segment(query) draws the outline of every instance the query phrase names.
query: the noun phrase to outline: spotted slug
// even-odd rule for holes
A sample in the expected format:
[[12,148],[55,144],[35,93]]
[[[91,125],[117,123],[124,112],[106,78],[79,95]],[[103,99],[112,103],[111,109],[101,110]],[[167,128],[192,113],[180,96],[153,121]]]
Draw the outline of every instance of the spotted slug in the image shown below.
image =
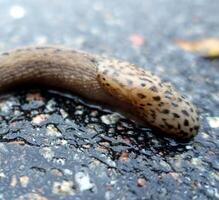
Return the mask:
[[4,92],[19,85],[32,84],[37,84],[64,89],[77,94],[92,101],[122,108],[134,115],[148,126],[154,127],[160,129],[164,136],[168,136],[181,139],[186,139],[194,137],[197,133],[199,128],[199,120],[196,107],[178,92],[171,85],[161,81],[158,77],[147,71],[127,62],[86,53],[61,47],[49,46],[51,47],[30,47],[17,49],[7,52],[1,54],[0,59],[0,93]]

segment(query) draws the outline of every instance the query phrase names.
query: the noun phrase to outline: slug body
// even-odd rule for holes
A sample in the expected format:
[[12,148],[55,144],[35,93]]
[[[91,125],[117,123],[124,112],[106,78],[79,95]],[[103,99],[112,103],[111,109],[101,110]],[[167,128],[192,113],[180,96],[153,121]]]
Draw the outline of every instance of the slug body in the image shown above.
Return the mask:
[[133,114],[146,124],[160,129],[168,136],[184,139],[191,138],[197,134],[199,127],[199,121],[196,109],[193,104],[180,95],[170,84],[164,83],[157,77],[153,75],[149,72],[135,66],[127,62],[115,59],[111,59],[63,48],[51,47],[31,47],[29,48],[17,49],[10,52],[4,53],[0,56],[0,92],[4,92],[13,87],[24,84],[37,84],[61,88],[74,92],[83,97],[93,101],[120,107],[126,107]]

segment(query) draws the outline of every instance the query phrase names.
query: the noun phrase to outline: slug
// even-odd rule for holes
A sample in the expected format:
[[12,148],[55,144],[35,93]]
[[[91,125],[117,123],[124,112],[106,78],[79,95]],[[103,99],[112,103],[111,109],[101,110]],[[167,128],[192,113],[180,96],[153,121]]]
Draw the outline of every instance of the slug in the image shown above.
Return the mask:
[[40,47],[36,46],[12,50],[1,54],[0,59],[0,93],[4,92],[19,85],[30,84],[37,84],[64,89],[75,93],[83,97],[92,101],[118,107],[126,110],[149,126],[160,129],[165,136],[182,139],[188,139],[193,137],[198,133],[199,125],[199,120],[196,108],[193,104],[186,99],[169,84],[163,82],[156,76],[151,73],[125,61],[107,58],[61,47],[56,47],[52,46],[46,47]]

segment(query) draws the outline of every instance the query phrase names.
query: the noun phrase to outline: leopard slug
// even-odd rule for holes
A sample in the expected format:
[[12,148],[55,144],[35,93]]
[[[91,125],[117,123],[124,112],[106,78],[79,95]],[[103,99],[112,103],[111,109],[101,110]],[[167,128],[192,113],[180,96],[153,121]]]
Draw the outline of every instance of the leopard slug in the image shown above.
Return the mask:
[[50,47],[35,46],[37,47],[29,47],[12,50],[1,54],[0,59],[0,91],[1,93],[24,84],[37,84],[64,89],[77,94],[92,101],[122,108],[136,116],[147,125],[160,129],[164,136],[168,136],[181,139],[188,139],[193,137],[198,133],[199,125],[199,118],[195,106],[178,92],[171,85],[161,81],[158,77],[147,71],[127,62],[86,53],[62,47],[48,46]]

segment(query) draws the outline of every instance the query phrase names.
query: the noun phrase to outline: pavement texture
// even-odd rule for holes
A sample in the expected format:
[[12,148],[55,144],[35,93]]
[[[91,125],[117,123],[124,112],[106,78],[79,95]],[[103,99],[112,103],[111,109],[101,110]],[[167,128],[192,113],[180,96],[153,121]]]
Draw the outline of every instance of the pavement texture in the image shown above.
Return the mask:
[[0,1],[0,50],[5,52],[9,49],[26,45],[62,44],[74,48],[124,59],[150,70],[163,79],[172,83],[184,94],[198,106],[201,120],[201,127],[198,135],[191,141],[184,143],[177,142],[173,140],[156,136],[155,131],[147,127],[143,128],[138,127],[128,119],[121,118],[118,114],[104,110],[100,107],[90,107],[79,98],[48,89],[39,88],[30,90],[20,90],[6,95],[1,95],[0,102],[0,199],[35,200],[66,199],[166,199],[219,199],[219,76],[219,59],[209,60],[182,50],[174,42],[179,39],[195,39],[219,36],[219,1],[195,0],[191,1],[159,0],[148,1],[136,0],[113,0],[109,1],[93,0],[62,0],[22,0],[6,1]]

